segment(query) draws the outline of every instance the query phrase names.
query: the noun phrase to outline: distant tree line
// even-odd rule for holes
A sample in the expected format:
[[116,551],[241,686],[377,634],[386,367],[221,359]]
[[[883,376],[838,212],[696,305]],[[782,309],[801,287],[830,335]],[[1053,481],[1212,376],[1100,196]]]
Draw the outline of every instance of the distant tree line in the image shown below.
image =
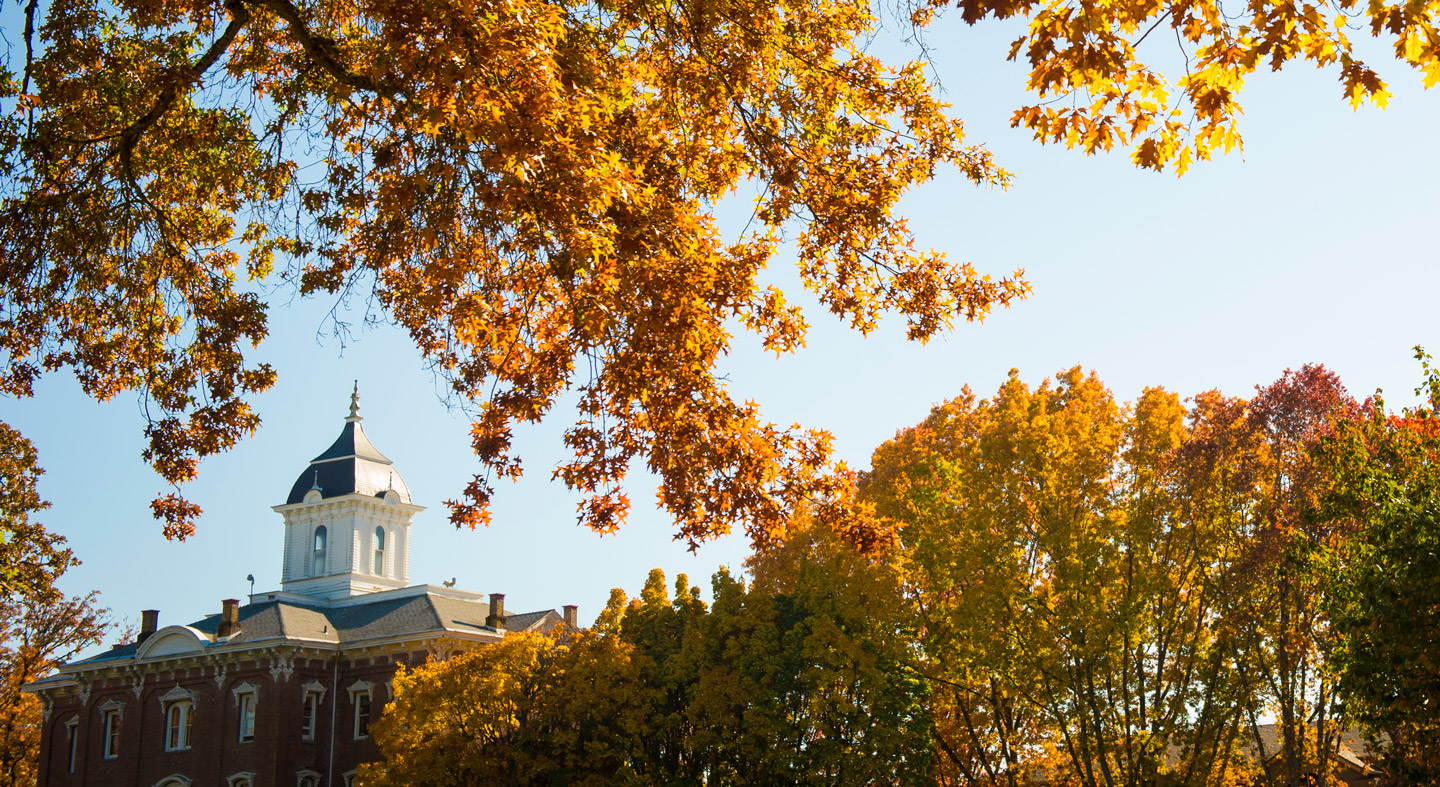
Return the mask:
[[[1427,784],[1440,777],[1440,562],[1439,377],[1417,349],[1426,373],[1421,406],[1391,413],[1379,397],[1357,402],[1323,366],[1291,370],[1247,399],[1210,391],[1187,400],[1155,387],[1120,403],[1095,375],[1075,367],[1032,388],[1015,373],[987,400],[966,391],[876,450],[862,500],[889,529],[888,543],[861,555],[831,529],[794,521],[787,539],[748,561],[748,580],[717,573],[709,606],[682,574],[671,593],[657,570],[632,602],[618,589],[592,629],[553,636],[510,636],[503,643],[396,677],[396,699],[375,731],[386,759],[361,774],[366,785],[702,785],[861,784],[1159,786],[1324,784],[1338,771],[1341,733],[1358,724],[1383,745],[1384,783]],[[1258,733],[1267,718],[1275,721],[1268,743]]]

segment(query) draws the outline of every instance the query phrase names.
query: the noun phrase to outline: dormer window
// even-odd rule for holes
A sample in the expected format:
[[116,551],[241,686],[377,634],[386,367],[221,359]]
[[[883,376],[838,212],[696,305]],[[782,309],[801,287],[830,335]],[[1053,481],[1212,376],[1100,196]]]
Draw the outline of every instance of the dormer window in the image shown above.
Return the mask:
[[384,576],[384,571],[385,531],[383,527],[377,526],[375,530],[374,574],[378,576]]
[[322,525],[315,528],[311,565],[311,576],[320,576],[325,572],[327,544],[327,528]]

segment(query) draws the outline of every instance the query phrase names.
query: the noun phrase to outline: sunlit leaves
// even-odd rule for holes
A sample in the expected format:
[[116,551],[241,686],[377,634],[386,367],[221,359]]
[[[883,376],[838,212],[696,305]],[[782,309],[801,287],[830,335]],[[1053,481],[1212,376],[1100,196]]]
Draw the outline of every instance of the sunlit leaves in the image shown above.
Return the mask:
[[1028,86],[1039,101],[1014,112],[1011,125],[1029,129],[1040,142],[1060,143],[1092,153],[1128,146],[1137,166],[1159,170],[1172,167],[1182,175],[1192,163],[1239,147],[1240,92],[1247,76],[1263,66],[1276,71],[1296,60],[1322,67],[1337,66],[1343,96],[1354,108],[1368,102],[1384,108],[1390,95],[1378,72],[1360,61],[1351,35],[1367,26],[1374,36],[1393,41],[1396,57],[1423,73],[1426,88],[1440,81],[1440,37],[1435,29],[1440,6],[1435,0],[1288,2],[1255,1],[1229,9],[1216,0],[1086,0],[933,0],[918,4],[917,19],[926,19],[938,8],[955,5],[968,23],[990,16],[1028,18],[1028,31],[1012,45],[1010,57],[1030,66]]
[[[1186,403],[1158,388],[1147,389],[1131,404],[1120,404],[1095,376],[1072,368],[1032,389],[1013,374],[989,400],[966,391],[878,448],[862,494],[894,525],[904,579],[920,617],[921,645],[936,688],[936,720],[944,771],[974,783],[999,785],[1034,774],[1060,774],[1080,785],[1246,783],[1251,766],[1235,737],[1255,713],[1273,711],[1282,719],[1285,769],[1313,767],[1318,755],[1303,722],[1327,689],[1316,669],[1325,628],[1317,600],[1325,591],[1325,574],[1307,557],[1337,537],[1337,530],[1311,521],[1320,484],[1306,451],[1355,406],[1324,367],[1307,366],[1264,388],[1249,402],[1208,391]],[[1322,707],[1317,715],[1323,735],[1335,735]]]
[[[759,544],[775,539],[799,501],[843,501],[851,482],[831,464],[828,434],[768,423],[755,403],[735,401],[714,371],[740,324],[776,353],[804,344],[806,318],[759,278],[791,231],[803,280],[835,315],[865,332],[895,312],[919,341],[1027,294],[1022,278],[993,279],[918,246],[895,206],[904,193],[951,165],[978,184],[1004,185],[1007,177],[944,111],[920,63],[886,64],[861,47],[878,25],[869,5],[839,0],[557,3],[493,0],[479,3],[252,0],[183,4],[152,0],[61,0],[41,9],[27,94],[9,82],[13,114],[4,138],[3,307],[4,389],[22,396],[41,372],[70,367],[93,397],[137,388],[155,406],[146,458],[172,485],[191,480],[201,459],[231,445],[259,424],[246,401],[274,381],[268,367],[246,363],[245,350],[265,337],[266,304],[253,293],[277,262],[304,294],[370,293],[383,318],[399,323],[473,416],[472,443],[482,468],[450,511],[457,526],[486,523],[495,482],[523,472],[511,430],[549,416],[564,393],[578,393],[576,421],[563,439],[574,454],[554,475],[581,495],[579,521],[604,533],[621,525],[631,504],[622,484],[638,462],[660,477],[660,499],[692,545],[739,526]],[[739,236],[723,236],[712,210],[744,184],[756,189],[755,221]],[[187,536],[197,510],[177,494],[154,502],[170,536]]]

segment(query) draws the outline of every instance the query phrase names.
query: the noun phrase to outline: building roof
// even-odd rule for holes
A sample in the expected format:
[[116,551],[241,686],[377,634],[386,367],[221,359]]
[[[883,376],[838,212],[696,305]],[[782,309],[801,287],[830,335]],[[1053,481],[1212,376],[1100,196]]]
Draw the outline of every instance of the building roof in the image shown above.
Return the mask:
[[365,434],[358,411],[358,388],[352,395],[350,413],[340,434],[329,448],[313,459],[293,484],[286,501],[286,505],[301,503],[312,489],[319,490],[323,499],[359,494],[370,496],[383,496],[389,489],[397,492],[402,503],[412,503],[408,487],[389,459],[376,449]]
[[[502,634],[485,623],[490,607],[476,594],[424,586],[347,599],[345,604],[306,603],[292,598],[248,604],[239,608],[239,632],[226,640],[217,640],[220,614],[209,615],[187,626],[206,640],[204,648],[242,646],[249,643],[271,646],[285,640],[301,643],[344,646],[405,637],[431,638],[452,634]],[[554,609],[506,615],[506,632],[547,631],[562,621]],[[135,657],[140,647],[132,642],[66,666],[64,672]]]

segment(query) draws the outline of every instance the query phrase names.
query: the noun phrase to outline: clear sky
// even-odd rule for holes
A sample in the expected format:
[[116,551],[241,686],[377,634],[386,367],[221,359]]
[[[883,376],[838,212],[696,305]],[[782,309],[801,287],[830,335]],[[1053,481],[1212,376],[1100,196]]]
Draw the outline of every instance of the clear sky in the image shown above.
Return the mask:
[[[775,423],[801,422],[833,431],[841,458],[865,468],[874,447],[968,384],[982,395],[993,392],[1013,366],[1031,383],[1077,363],[1096,370],[1123,401],[1156,384],[1186,396],[1212,387],[1240,396],[1306,362],[1325,363],[1361,397],[1383,386],[1393,402],[1409,401],[1420,374],[1409,349],[1418,342],[1440,351],[1438,229],[1440,225],[1440,92],[1423,93],[1418,77],[1397,64],[1381,67],[1395,94],[1388,111],[1349,109],[1333,72],[1301,67],[1253,78],[1244,94],[1246,152],[1198,166],[1183,178],[1134,170],[1124,154],[1096,157],[1037,144],[1008,125],[1009,113],[1023,101],[1024,68],[1003,61],[1014,31],[992,24],[973,29],[943,23],[930,37],[947,96],[975,142],[985,142],[1017,179],[1008,192],[976,188],[950,171],[910,197],[905,207],[921,242],[996,275],[1023,267],[1036,289],[1031,299],[925,346],[905,343],[900,319],[866,339],[811,305],[811,340],[802,352],[776,360],[743,335],[723,367],[737,396],[757,399]],[[573,418],[562,407],[547,424],[519,431],[517,445],[529,471],[520,483],[500,488],[492,528],[456,533],[441,501],[458,496],[475,468],[462,415],[446,411],[435,382],[402,332],[384,326],[363,332],[344,352],[325,327],[328,300],[278,306],[271,315],[271,338],[255,354],[278,369],[277,386],[256,401],[265,424],[231,453],[207,461],[186,494],[206,510],[195,538],[166,543],[147,505],[164,486],[140,458],[144,422],[133,395],[99,405],[83,397],[68,373],[45,378],[31,401],[0,400],[0,416],[36,442],[46,471],[40,491],[54,505],[41,520],[66,538],[84,563],[62,581],[70,593],[97,589],[119,619],[137,624],[141,608],[160,608],[162,625],[190,622],[247,593],[246,574],[254,573],[256,592],[279,588],[282,519],[269,509],[342,428],[352,379],[359,379],[366,430],[377,447],[393,460],[423,511],[413,531],[412,581],[506,594],[512,612],[579,604],[583,620],[592,620],[615,585],[634,593],[651,567],[686,573],[703,588],[718,565],[738,567],[747,550],[742,536],[713,542],[693,555],[671,540],[672,526],[651,502],[653,487],[642,474],[632,480],[632,519],[618,536],[601,537],[575,526],[575,497],[548,477],[564,451],[558,435]],[[770,271],[803,304],[788,257]]]

